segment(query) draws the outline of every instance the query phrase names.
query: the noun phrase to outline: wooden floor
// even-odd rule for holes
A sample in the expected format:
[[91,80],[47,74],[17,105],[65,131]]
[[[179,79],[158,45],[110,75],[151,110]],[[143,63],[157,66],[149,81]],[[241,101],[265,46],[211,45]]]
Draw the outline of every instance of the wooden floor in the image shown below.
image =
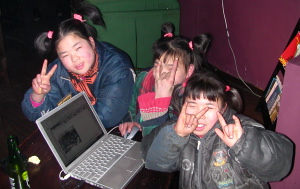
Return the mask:
[[[27,138],[37,127],[34,122],[29,121],[23,114],[21,108],[21,102],[23,98],[24,93],[31,85],[31,81],[40,70],[42,65],[42,60],[37,58],[37,57],[33,52],[34,50],[30,48],[24,48],[16,46],[7,49],[7,56],[10,76],[11,86],[11,93],[4,83],[3,78],[1,78],[0,83],[0,153],[0,160],[7,155],[6,138],[11,134],[17,136],[20,142]],[[225,74],[224,73],[224,77],[231,83],[230,85],[239,89],[244,98],[245,107],[244,114],[262,123],[262,117],[260,112],[255,112],[255,108],[258,102],[259,98],[250,92],[240,81]],[[256,89],[255,92],[261,96],[262,91]]]

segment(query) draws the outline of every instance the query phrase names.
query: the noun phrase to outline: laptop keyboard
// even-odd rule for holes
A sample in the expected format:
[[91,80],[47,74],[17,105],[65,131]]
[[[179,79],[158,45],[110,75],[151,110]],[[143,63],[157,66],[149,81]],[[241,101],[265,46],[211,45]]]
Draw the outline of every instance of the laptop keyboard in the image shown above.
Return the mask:
[[87,158],[73,171],[74,175],[78,176],[81,178],[85,178],[94,182],[98,181],[103,175],[103,174],[107,172],[110,167],[115,164],[116,161],[119,160],[122,155],[126,153],[135,142],[136,141],[126,140],[125,139],[120,137],[116,137],[113,135],[109,135],[109,136],[103,145],[102,145],[98,148]]

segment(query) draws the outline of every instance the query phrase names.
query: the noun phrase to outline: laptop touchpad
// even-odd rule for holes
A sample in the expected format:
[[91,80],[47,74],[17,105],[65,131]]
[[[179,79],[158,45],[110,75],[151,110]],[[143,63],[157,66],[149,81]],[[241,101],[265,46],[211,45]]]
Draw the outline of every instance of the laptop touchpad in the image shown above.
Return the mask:
[[143,161],[140,159],[136,160],[126,157],[122,157],[100,180],[99,183],[111,188],[123,188],[130,181],[137,171],[139,171],[142,166],[140,162],[141,161]]

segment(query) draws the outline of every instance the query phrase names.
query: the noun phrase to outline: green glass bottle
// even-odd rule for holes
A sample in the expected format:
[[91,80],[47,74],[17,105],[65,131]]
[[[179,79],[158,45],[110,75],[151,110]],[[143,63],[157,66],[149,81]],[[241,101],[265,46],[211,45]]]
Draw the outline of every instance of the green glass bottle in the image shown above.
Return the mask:
[[26,169],[26,166],[19,150],[17,144],[16,139],[14,136],[10,136],[7,140],[8,150],[9,154],[8,155],[8,171],[11,187],[11,188],[16,189],[28,189],[30,188],[29,181],[28,173]]

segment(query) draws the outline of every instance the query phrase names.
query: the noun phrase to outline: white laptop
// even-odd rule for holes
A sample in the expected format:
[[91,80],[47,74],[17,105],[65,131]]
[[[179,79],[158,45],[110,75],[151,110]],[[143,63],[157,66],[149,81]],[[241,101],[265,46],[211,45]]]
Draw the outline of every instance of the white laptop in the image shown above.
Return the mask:
[[[97,114],[85,93],[81,92],[46,114],[37,120],[36,123],[62,169],[67,174],[74,178],[82,180],[92,185],[104,188],[117,189],[125,187],[133,177],[137,174],[144,164],[140,148],[140,142],[133,141],[125,138],[107,133]],[[98,168],[97,166],[107,163],[107,168]],[[117,147],[112,147],[111,145],[118,143]],[[110,163],[109,159],[116,160]],[[108,155],[112,157],[105,157]],[[82,164],[88,164],[82,166]],[[98,157],[93,156],[98,155]]]

